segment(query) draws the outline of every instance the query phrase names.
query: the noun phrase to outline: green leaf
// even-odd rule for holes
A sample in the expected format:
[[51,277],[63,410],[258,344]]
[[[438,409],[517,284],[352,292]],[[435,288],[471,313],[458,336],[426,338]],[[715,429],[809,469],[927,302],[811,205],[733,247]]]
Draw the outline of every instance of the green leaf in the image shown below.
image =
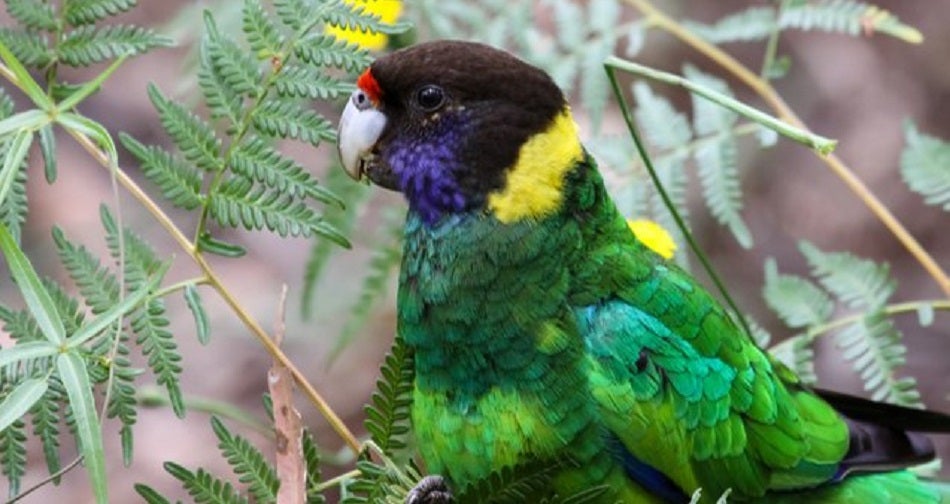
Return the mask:
[[199,237],[197,245],[199,250],[224,257],[237,258],[244,256],[247,250],[242,246],[223,241],[215,238],[206,232]]
[[206,10],[204,18],[207,35],[207,53],[211,63],[215,67],[216,73],[223,81],[224,85],[232,90],[234,94],[242,95],[246,94],[254,97],[260,95],[259,83],[261,79],[261,73],[257,61],[249,55],[230,38],[221,36],[218,32],[212,16]]
[[213,64],[211,56],[211,48],[214,44],[207,35],[202,40],[199,51],[198,83],[210,111],[210,118],[215,119],[225,117],[233,126],[243,122],[243,111],[244,97],[227,84],[218,66]]
[[50,123],[49,115],[41,109],[31,109],[7,117],[0,121],[0,136],[6,136],[13,132],[32,131],[37,130]]
[[896,288],[896,282],[890,277],[889,266],[858,258],[848,253],[824,253],[808,242],[802,241],[799,245],[799,249],[809,262],[813,273],[825,288],[843,303],[853,308],[877,309],[885,304]]
[[171,462],[165,462],[164,467],[167,472],[183,483],[184,487],[195,500],[200,503],[243,504],[248,503],[247,499],[243,497],[227,482],[217,478],[200,468],[193,472],[178,464]]
[[314,146],[318,146],[321,141],[336,141],[336,129],[328,120],[313,110],[303,108],[298,104],[291,101],[274,99],[266,101],[256,111],[253,117],[253,124],[258,132],[270,137],[281,138],[292,138],[308,142]]
[[17,362],[26,361],[55,356],[59,351],[59,347],[47,341],[24,341],[13,346],[0,349],[0,368],[5,367]]
[[33,30],[42,31],[53,31],[57,29],[57,20],[51,4],[44,2],[38,2],[34,0],[6,0],[7,12],[22,26]]
[[127,134],[120,133],[119,139],[126,149],[138,159],[143,174],[159,187],[164,197],[176,206],[188,210],[192,210],[199,207],[203,202],[203,196],[201,192],[202,176],[196,169],[163,149],[155,146],[145,146]]
[[221,142],[216,136],[212,127],[197,116],[180,105],[164,97],[155,85],[149,83],[148,94],[159,115],[165,129],[186,159],[206,171],[215,172],[222,169],[221,150]]
[[379,16],[368,11],[365,4],[340,1],[328,2],[323,5],[324,9],[322,17],[327,24],[346,29],[368,33],[399,34],[409,29],[411,25],[405,22],[398,22],[391,24],[382,23]]
[[[694,152],[706,205],[719,223],[728,227],[743,248],[750,248],[752,244],[752,236],[741,215],[742,205],[740,181],[738,166],[738,147],[732,131],[739,116],[734,112],[718,105],[695,94],[691,94],[694,114],[694,129],[697,135],[715,135],[715,140],[703,143]],[[724,81],[702,72],[687,64],[683,73],[691,81],[733,98],[731,91]]]
[[70,0],[64,4],[64,15],[67,22],[71,25],[76,26],[96,23],[96,22],[130,10],[136,5],[137,0]]
[[[48,378],[46,393],[43,398],[36,403],[30,413],[32,420],[34,436],[40,439],[43,447],[44,456],[49,474],[57,474],[61,468],[61,462],[59,452],[59,428],[61,403],[65,401],[65,392],[62,388],[60,380],[55,375]],[[59,478],[53,478],[54,485],[59,483]]]
[[782,275],[778,273],[776,262],[772,257],[765,262],[765,284],[763,288],[763,296],[771,309],[776,312],[786,325],[792,328],[808,327],[826,322],[833,312],[834,306],[832,301],[828,295],[813,283],[801,277],[790,275]]
[[135,490],[144,500],[148,504],[170,504],[170,501],[152,488],[144,484],[138,483],[133,485]]
[[692,140],[693,134],[686,116],[675,110],[668,100],[655,94],[647,84],[639,81],[633,84],[633,92],[636,103],[635,116],[647,139],[650,143],[661,149],[673,149]]
[[934,137],[921,133],[913,122],[907,120],[904,126],[906,146],[901,155],[900,166],[902,178],[911,189],[921,195],[928,204],[942,207],[946,211],[950,211],[950,144]]
[[311,10],[303,0],[274,0],[275,11],[279,19],[290,28],[294,30],[299,30],[303,24],[311,15]]
[[414,376],[413,351],[397,336],[389,353],[386,357],[380,369],[380,377],[377,381],[376,391],[372,395],[370,403],[365,406],[366,419],[364,425],[374,441],[386,455],[391,457],[406,447],[405,437],[409,430],[410,407]]
[[15,243],[12,236],[4,225],[0,224],[0,250],[6,258],[7,264],[28,307],[44,336],[52,343],[59,345],[65,341],[65,330],[62,321],[57,314],[55,306],[47,291],[43,286],[28,259]]
[[210,340],[210,328],[208,315],[204,309],[196,284],[188,284],[184,290],[184,296],[186,304],[194,316],[197,336],[198,341],[203,345],[207,345]]
[[27,459],[26,444],[27,437],[24,433],[24,421],[17,420],[4,430],[0,430],[0,468],[7,477],[9,484],[8,496],[12,498],[19,494],[21,480],[26,470]]
[[101,149],[105,152],[111,163],[114,165],[118,162],[118,154],[113,140],[107,129],[97,122],[75,113],[67,112],[58,114],[56,121],[67,130],[72,129],[90,137],[97,145]]
[[112,25],[99,28],[91,25],[85,25],[66,33],[61,41],[56,47],[57,56],[62,63],[69,66],[86,66],[120,56],[127,56],[141,54],[153,48],[172,45],[171,40],[156,34],[150,30],[136,26],[118,25]]
[[99,90],[104,82],[123,64],[129,55],[123,53],[102,72],[96,75],[96,77],[75,88],[60,88],[64,93],[68,93],[58,105],[60,111],[70,110],[91,95]]
[[906,348],[901,341],[901,334],[883,312],[877,311],[869,314],[859,321],[848,326],[837,334],[836,341],[845,359],[850,361],[864,384],[865,390],[872,392],[872,399],[879,401],[883,400],[911,407],[921,407],[920,395],[913,380],[896,378],[895,373],[896,369],[905,363]]
[[0,403],[0,431],[4,430],[16,420],[25,415],[34,405],[39,400],[43,397],[47,389],[47,383],[46,378],[32,378],[24,380],[13,388]]
[[248,179],[263,183],[268,187],[295,197],[308,197],[321,202],[334,204],[342,208],[344,202],[330,190],[321,186],[308,170],[295,161],[282,155],[260,138],[252,136],[232,151],[231,164],[232,171]]
[[44,164],[44,173],[47,183],[53,184],[57,177],[56,151],[55,142],[55,137],[51,125],[48,124],[39,129],[40,149]]
[[0,205],[4,204],[9,193],[10,193],[16,179],[21,171],[33,139],[33,132],[28,130],[19,130],[8,146],[4,154],[2,167],[0,167]]
[[41,86],[35,81],[21,62],[10,51],[3,42],[3,37],[0,37],[0,56],[9,69],[16,78],[15,84],[25,93],[38,108],[45,110],[50,110],[53,104]]
[[48,47],[48,42],[45,36],[41,34],[8,28],[0,28],[0,45],[2,45],[24,65],[32,67],[46,67],[52,62],[55,55],[52,50]]
[[742,11],[724,16],[711,25],[706,25],[690,21],[684,21],[683,25],[701,37],[715,44],[740,41],[752,41],[763,40],[769,37],[777,28],[776,18],[777,14],[773,7],[751,7]]
[[312,68],[290,63],[284,66],[275,79],[274,84],[278,94],[283,97],[316,99],[321,100],[330,100],[342,96],[346,96],[356,88],[353,84],[316,71]]
[[218,447],[235,474],[239,476],[239,481],[247,486],[247,491],[259,502],[276,502],[278,488],[280,484],[275,470],[265,459],[263,455],[245,439],[230,432],[218,418],[211,416],[211,423],[214,432],[219,441]]
[[102,435],[85,361],[75,352],[62,352],[57,359],[57,367],[68,397],[85,466],[97,502],[103,504],[108,503],[108,489],[106,475]]
[[330,34],[309,36],[294,48],[295,55],[305,62],[317,66],[338,68],[353,72],[361,71],[372,62],[372,58],[367,51],[354,44],[343,41],[339,41]]
[[863,34],[868,35],[878,32],[883,33],[910,43],[920,43],[923,39],[922,34],[915,28],[900,22],[898,18],[889,12],[878,7],[860,2],[849,0],[824,0],[816,2],[796,2],[783,9],[779,21],[781,28],[796,28],[804,30],[817,30],[843,33],[854,36]]
[[265,58],[280,53],[282,49],[283,38],[279,30],[258,0],[245,0],[242,12],[242,27],[250,46],[257,54],[258,58]]

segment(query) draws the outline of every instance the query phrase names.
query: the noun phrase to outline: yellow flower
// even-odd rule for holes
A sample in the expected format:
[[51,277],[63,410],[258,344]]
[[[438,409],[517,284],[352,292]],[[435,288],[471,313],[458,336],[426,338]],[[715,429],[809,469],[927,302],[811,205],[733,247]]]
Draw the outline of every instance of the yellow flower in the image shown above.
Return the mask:
[[658,254],[666,259],[672,259],[677,246],[669,233],[661,226],[653,221],[645,219],[627,220],[629,227],[637,239],[646,246]]
[[[363,48],[372,51],[385,49],[389,37],[382,33],[373,34],[355,29],[342,28],[331,24],[326,31],[338,39],[358,45]],[[402,11],[402,1],[396,0],[344,0],[351,8],[364,7],[363,13],[373,14],[379,17],[382,23],[388,24],[395,23]]]

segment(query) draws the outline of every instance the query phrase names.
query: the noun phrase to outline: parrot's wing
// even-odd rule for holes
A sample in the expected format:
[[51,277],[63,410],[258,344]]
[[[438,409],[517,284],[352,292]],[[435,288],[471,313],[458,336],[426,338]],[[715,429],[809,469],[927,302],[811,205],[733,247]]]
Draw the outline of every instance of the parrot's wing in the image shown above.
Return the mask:
[[[688,340],[651,315],[623,301],[617,300],[578,310],[578,318],[589,352],[592,391],[602,411],[605,423],[619,443],[618,455],[631,477],[659,492],[667,492],[663,486],[670,481],[686,492],[702,487],[706,495],[718,495],[728,489],[742,496],[762,496],[767,490],[807,488],[835,479],[849,448],[849,426],[828,404],[783,375],[791,374],[735,331],[730,322],[710,320],[725,314],[711,307],[701,318],[700,328],[724,323],[744,348],[736,348],[730,353],[742,358],[726,359],[721,353],[705,352],[696,344],[698,336]],[[650,471],[664,475],[667,482]]]

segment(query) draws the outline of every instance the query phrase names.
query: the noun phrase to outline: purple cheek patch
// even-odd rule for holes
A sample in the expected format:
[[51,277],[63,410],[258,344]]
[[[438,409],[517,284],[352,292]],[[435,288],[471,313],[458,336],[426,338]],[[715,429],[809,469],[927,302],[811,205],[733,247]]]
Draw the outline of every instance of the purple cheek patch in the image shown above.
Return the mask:
[[413,143],[395,142],[388,153],[388,161],[397,177],[400,191],[406,196],[411,209],[419,214],[427,225],[432,225],[444,215],[463,211],[467,209],[468,202],[456,179],[456,173],[461,169],[456,154],[459,142],[457,135],[450,132],[434,132]]

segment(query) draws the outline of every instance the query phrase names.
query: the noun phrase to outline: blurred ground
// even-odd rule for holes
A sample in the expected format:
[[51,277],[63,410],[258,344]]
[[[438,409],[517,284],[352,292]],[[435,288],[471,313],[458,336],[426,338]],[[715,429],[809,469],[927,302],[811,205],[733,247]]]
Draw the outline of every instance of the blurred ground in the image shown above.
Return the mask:
[[[944,267],[950,267],[950,234],[946,234],[947,214],[925,205],[901,183],[896,169],[902,144],[901,120],[913,117],[923,132],[950,139],[946,110],[950,107],[950,67],[945,62],[950,43],[950,2],[929,2],[919,5],[892,0],[878,3],[925,33],[925,44],[915,47],[884,37],[853,39],[837,35],[791,34],[782,39],[780,50],[793,58],[792,75],[776,84],[792,107],[817,132],[840,140],[838,152]],[[799,146],[784,142],[763,154],[745,159],[746,217],[758,247],[750,252],[740,249],[726,232],[708,221],[695,228],[740,302],[781,337],[782,331],[760,301],[763,258],[776,256],[783,272],[805,272],[804,263],[794,247],[795,239],[806,238],[825,250],[844,250],[889,263],[900,283],[895,300],[939,298],[935,284],[897,242],[814,156]],[[239,260],[213,260],[215,267],[238,298],[265,327],[272,328],[281,283],[290,284],[287,352],[352,428],[361,432],[362,407],[372,390],[379,361],[389,345],[394,329],[394,296],[380,302],[383,307],[358,340],[329,368],[325,360],[361,277],[354,269],[366,263],[368,237],[355,235],[356,251],[336,256],[320,286],[317,321],[303,322],[298,315],[301,274],[310,246],[305,240],[279,240],[263,234],[225,236],[248,246],[249,255]],[[196,343],[191,317],[180,300],[168,302],[176,336],[185,360],[184,389],[187,394],[233,402],[259,415],[269,358],[210,291],[204,291],[206,307],[212,315],[213,340],[206,348]],[[68,138],[59,138],[60,178],[52,187],[42,182],[42,166],[32,166],[30,190],[31,212],[24,241],[39,271],[64,279],[52,249],[48,230],[54,223],[101,255],[103,248],[97,208],[101,200],[110,201],[109,177]],[[170,459],[188,466],[223,467],[206,415],[192,412],[181,422],[168,409],[142,410],[135,431],[135,461],[129,469],[120,465],[117,435],[107,435],[107,451],[117,456],[108,464],[113,502],[136,502],[131,483],[144,481],[173,497],[185,494],[160,465]],[[127,131],[146,143],[167,142],[144,92],[146,82],[155,82],[165,93],[175,95],[181,88],[180,74],[186,47],[159,51],[127,63],[82,110],[114,131]],[[949,411],[950,363],[946,351],[950,317],[938,313],[934,325],[921,329],[913,317],[901,320],[909,349],[907,370],[921,380],[920,388],[929,407]],[[149,237],[161,252],[179,256],[168,279],[184,279],[196,272],[147,214],[123,194],[124,222]],[[650,34],[642,62],[676,72],[687,60],[709,69],[708,63],[663,35]],[[63,478],[61,487],[45,487],[24,502],[89,502],[84,472],[74,471]],[[708,22],[754,2],[724,0],[717,2],[679,2],[680,15]],[[126,18],[158,28],[191,1],[146,2]],[[826,387],[859,393],[860,386],[837,356],[830,351],[818,374]],[[301,406],[306,421],[318,431],[323,445],[332,452],[342,445],[314,410]],[[318,151],[299,148],[294,154],[316,173],[322,173],[333,150],[326,146]],[[726,46],[755,69],[762,54],[757,44]],[[45,465],[33,456],[24,487],[45,476]],[[2,300],[17,299],[8,282],[0,284]],[[172,211],[179,225],[189,230],[192,217]],[[376,200],[378,206],[402,204],[390,194]],[[950,438],[938,439],[944,457],[950,455]],[[137,173],[128,157],[122,165]]]

